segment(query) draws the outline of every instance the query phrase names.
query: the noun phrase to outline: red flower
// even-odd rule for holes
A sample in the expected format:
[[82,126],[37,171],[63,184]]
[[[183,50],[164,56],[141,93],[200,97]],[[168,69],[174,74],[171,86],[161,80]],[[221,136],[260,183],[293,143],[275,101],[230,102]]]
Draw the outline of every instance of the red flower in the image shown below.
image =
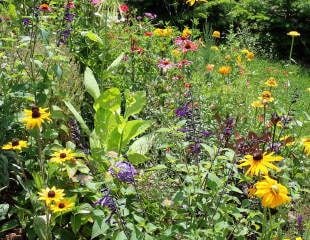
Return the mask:
[[66,8],[71,9],[75,8],[75,5],[73,1],[69,1],[66,6]]
[[122,13],[126,13],[130,10],[129,9],[128,5],[124,4],[121,4],[119,7],[119,11]]
[[51,10],[50,6],[48,4],[44,3],[45,4],[41,4],[39,7],[39,10],[45,12],[50,12]]
[[145,32],[144,35],[145,36],[151,37],[153,34],[153,32]]

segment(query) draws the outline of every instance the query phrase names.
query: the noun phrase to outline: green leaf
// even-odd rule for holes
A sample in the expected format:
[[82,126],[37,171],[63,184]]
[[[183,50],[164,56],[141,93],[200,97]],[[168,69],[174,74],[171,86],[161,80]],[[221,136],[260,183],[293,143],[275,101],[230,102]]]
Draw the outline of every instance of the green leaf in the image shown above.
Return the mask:
[[110,112],[115,112],[120,113],[121,107],[121,94],[119,89],[117,88],[110,88],[102,93],[99,98],[95,101],[94,108],[96,111],[101,108],[102,108],[112,111]]
[[64,101],[65,104],[74,116],[81,126],[83,130],[84,130],[87,135],[90,135],[91,133],[90,129],[88,127],[82,117],[77,111],[71,103],[67,101]]
[[2,154],[0,154],[0,188],[3,187],[7,186],[9,182],[8,164],[8,160],[7,157]]
[[103,218],[96,218],[96,220],[94,222],[92,230],[91,239],[93,239],[101,235],[105,235],[106,231],[110,228],[109,227],[105,222]]
[[151,121],[139,120],[133,120],[127,122],[124,128],[123,137],[122,146],[126,146],[129,142],[130,140],[143,133],[150,127],[152,123]]
[[107,69],[108,70],[109,70],[119,65],[121,61],[122,61],[125,54],[123,53],[121,53],[112,63]]
[[95,101],[100,95],[100,90],[97,82],[95,78],[91,69],[87,67],[84,73],[84,83],[86,90],[93,98]]
[[1,224],[0,229],[0,233],[3,232],[7,231],[11,229],[13,229],[19,226],[20,225],[18,221],[19,220],[11,220],[11,221]]
[[125,233],[123,232],[119,232],[115,238],[115,240],[127,240],[128,239]]
[[9,209],[9,204],[0,204],[0,221],[5,219]]
[[102,45],[103,43],[102,39],[96,34],[90,31],[85,31],[81,32],[81,35],[86,37],[91,40],[91,41],[96,42]]
[[138,114],[144,107],[146,103],[146,93],[142,91],[131,93],[128,90],[125,92],[126,104],[125,119],[127,119],[131,116],[135,114]]
[[49,236],[46,234],[50,234],[48,231],[45,219],[41,216],[38,216],[34,218],[33,227],[35,232],[40,240],[45,240],[49,239]]

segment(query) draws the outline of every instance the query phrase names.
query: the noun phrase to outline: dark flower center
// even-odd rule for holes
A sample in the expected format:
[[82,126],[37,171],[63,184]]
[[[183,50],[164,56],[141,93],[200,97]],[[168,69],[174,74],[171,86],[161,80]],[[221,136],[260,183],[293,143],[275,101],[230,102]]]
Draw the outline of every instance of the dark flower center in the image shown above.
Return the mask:
[[67,154],[66,156],[66,153],[61,153],[60,156],[60,158],[66,158]]
[[58,208],[62,209],[65,208],[65,204],[63,203],[59,203],[58,206]]
[[12,142],[12,146],[14,147],[19,145],[19,140],[17,139],[13,139]]
[[186,48],[184,49],[191,49],[191,45],[188,43],[187,44],[186,43],[184,47]]
[[32,107],[32,118],[40,118],[41,114],[39,108],[35,106],[36,107]]
[[263,159],[263,156],[261,152],[257,152],[253,154],[253,158],[255,161],[259,161]]
[[53,192],[52,190],[48,192],[48,197],[50,198],[54,198],[56,194],[54,190]]

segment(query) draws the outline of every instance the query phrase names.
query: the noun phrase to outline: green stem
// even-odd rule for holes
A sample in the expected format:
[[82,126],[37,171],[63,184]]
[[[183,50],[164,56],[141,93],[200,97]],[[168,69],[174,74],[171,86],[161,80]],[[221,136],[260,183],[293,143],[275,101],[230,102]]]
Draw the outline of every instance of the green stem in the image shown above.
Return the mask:
[[289,60],[291,63],[292,59],[292,54],[294,42],[294,37],[292,37],[291,45],[289,57]]

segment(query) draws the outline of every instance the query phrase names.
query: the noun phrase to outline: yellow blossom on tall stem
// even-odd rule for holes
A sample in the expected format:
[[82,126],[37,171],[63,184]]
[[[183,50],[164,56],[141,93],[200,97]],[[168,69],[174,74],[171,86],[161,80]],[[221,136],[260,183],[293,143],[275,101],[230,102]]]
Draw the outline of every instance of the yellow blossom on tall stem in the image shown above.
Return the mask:
[[41,128],[42,124],[46,121],[51,121],[50,117],[50,113],[48,112],[48,108],[44,108],[33,106],[31,110],[24,109],[24,117],[22,120],[26,126],[27,129]]
[[271,94],[271,92],[266,90],[267,91],[263,91],[260,97],[258,98],[264,102],[262,103],[267,103],[275,101],[274,100],[274,99]]
[[41,190],[38,194],[40,196],[39,199],[40,200],[45,201],[46,205],[50,205],[51,203],[56,202],[62,200],[65,195],[63,189],[56,189],[56,187],[54,186],[51,188],[47,187],[47,188]]
[[276,79],[274,77],[271,77],[265,82],[265,86],[266,85],[270,87],[277,87],[278,85]]
[[310,137],[307,137],[302,139],[302,143],[304,147],[304,151],[306,155],[310,156]]
[[2,149],[5,150],[17,150],[21,151],[23,148],[27,148],[28,146],[28,145],[27,141],[25,141],[17,139],[12,139],[12,141],[2,146]]
[[252,107],[257,108],[263,108],[264,106],[263,102],[260,100],[255,100],[257,101],[253,101],[251,104]]
[[52,158],[49,160],[52,162],[59,163],[63,163],[67,161],[70,161],[74,159],[75,155],[72,151],[71,149],[63,149],[56,151],[52,154]]
[[256,189],[255,196],[256,196],[262,199],[262,203],[263,207],[270,208],[274,208],[291,201],[291,199],[288,195],[288,191],[286,187],[280,184],[275,180],[265,175],[264,180],[260,181],[255,184]]
[[221,36],[220,32],[219,31],[215,31],[212,33],[212,37],[216,38],[220,38]]
[[68,199],[64,199],[66,198],[62,199],[58,201],[54,202],[55,203],[51,205],[50,208],[51,209],[53,213],[61,213],[70,211],[74,206],[74,202],[72,200]]
[[297,37],[301,36],[300,35],[300,33],[296,31],[291,31],[286,34],[289,36],[291,36],[292,40],[291,38],[291,45],[289,57],[289,61],[292,61],[292,54],[294,42],[294,38]]
[[274,156],[274,153],[263,153],[259,151],[251,155],[245,155],[243,159],[241,160],[240,161],[240,165],[239,163],[238,167],[248,167],[247,171],[246,171],[245,175],[255,176],[259,176],[260,174],[267,175],[270,169],[278,171],[280,171],[280,169],[271,162],[275,162],[282,161],[284,157],[278,156]]
[[255,55],[254,54],[254,53],[249,51],[246,55],[248,61],[252,61],[253,60]]

